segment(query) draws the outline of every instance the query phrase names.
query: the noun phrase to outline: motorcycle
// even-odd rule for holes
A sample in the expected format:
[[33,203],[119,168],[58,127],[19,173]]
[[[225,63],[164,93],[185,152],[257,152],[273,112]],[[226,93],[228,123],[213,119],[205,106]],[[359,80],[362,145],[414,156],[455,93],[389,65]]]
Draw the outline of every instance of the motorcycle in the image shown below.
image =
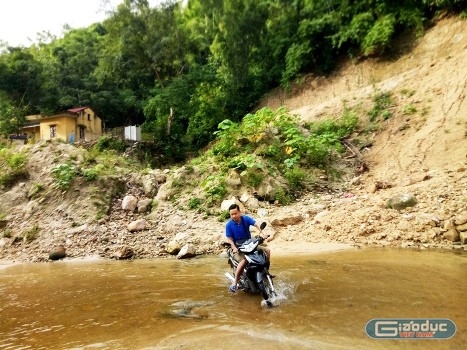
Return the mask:
[[[243,252],[247,261],[247,264],[238,282],[238,289],[255,294],[261,294],[267,307],[272,307],[273,305],[272,299],[277,296],[277,294],[274,288],[272,277],[269,271],[269,263],[265,251],[257,248],[264,241],[263,237],[259,236],[246,241],[237,249],[242,252]],[[229,243],[224,243],[227,248],[228,262],[232,269],[232,273],[225,272],[226,277],[233,283],[236,270],[239,263],[235,260],[233,251]],[[262,231],[266,226],[264,221],[260,226]]]

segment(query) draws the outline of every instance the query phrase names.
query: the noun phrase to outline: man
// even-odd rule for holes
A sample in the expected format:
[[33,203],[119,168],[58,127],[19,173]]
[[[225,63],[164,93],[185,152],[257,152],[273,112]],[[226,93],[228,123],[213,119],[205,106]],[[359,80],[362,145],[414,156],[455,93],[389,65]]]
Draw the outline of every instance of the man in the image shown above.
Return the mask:
[[[263,235],[259,225],[254,219],[246,215],[242,215],[240,208],[237,204],[232,204],[229,208],[229,212],[231,219],[226,225],[226,234],[227,240],[230,244],[235,260],[239,261],[235,274],[234,283],[228,288],[232,292],[236,292],[239,279],[247,263],[243,253],[238,251],[238,247],[251,237],[249,226],[255,226],[260,232],[260,236],[266,240],[267,236]],[[270,262],[270,251],[268,248],[264,248],[268,259]]]

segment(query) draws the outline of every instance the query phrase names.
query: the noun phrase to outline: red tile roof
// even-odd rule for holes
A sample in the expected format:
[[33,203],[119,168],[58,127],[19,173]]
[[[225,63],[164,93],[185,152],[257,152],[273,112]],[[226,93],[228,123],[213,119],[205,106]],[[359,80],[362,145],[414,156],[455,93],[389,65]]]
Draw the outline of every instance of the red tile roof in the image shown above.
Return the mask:
[[78,113],[90,107],[77,107],[79,108],[68,109],[68,112],[77,113]]

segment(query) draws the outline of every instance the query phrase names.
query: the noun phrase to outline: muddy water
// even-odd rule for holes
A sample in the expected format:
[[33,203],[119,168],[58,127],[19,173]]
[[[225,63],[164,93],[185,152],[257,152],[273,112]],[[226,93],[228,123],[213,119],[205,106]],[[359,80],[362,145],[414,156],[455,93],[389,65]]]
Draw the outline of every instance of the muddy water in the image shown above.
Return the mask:
[[[244,348],[273,349],[467,349],[467,253],[390,250],[361,250],[292,257],[276,257],[273,264],[279,296],[273,309],[261,308],[260,297],[242,293],[232,294],[227,293],[227,281],[223,275],[228,269],[226,262],[218,257],[207,257],[184,261],[174,260],[119,262],[100,261],[18,265],[0,269],[0,349],[240,349]],[[457,333],[450,340],[372,340],[365,333],[365,325],[371,318],[449,318],[457,324]]]

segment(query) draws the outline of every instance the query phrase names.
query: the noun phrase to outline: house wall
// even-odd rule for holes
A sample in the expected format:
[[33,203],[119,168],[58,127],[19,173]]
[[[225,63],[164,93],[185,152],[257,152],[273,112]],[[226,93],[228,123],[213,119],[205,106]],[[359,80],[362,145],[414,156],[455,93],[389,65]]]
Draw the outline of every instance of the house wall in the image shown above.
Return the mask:
[[[70,140],[70,136],[73,132],[75,141],[81,140],[94,140],[102,136],[103,130],[102,125],[102,121],[89,107],[79,112],[75,113],[68,112],[51,116],[32,115],[25,118],[29,121],[39,121],[41,125],[33,128],[23,128],[27,133],[37,141],[38,140],[60,139],[66,142]],[[51,137],[51,127],[55,126],[55,136]]]
[[[40,126],[40,139],[43,140],[56,139],[60,139],[64,141],[67,141],[72,131],[76,134],[75,119],[73,116],[64,115],[60,116],[61,115],[41,121]],[[55,125],[55,136],[51,136],[51,127]]]
[[84,110],[77,113],[78,117],[76,119],[76,124],[77,128],[75,132],[76,138],[78,141],[79,137],[79,127],[81,126],[85,128],[85,140],[93,140],[99,138],[102,134],[102,122],[100,118],[95,115],[94,111],[88,108],[84,109]]

